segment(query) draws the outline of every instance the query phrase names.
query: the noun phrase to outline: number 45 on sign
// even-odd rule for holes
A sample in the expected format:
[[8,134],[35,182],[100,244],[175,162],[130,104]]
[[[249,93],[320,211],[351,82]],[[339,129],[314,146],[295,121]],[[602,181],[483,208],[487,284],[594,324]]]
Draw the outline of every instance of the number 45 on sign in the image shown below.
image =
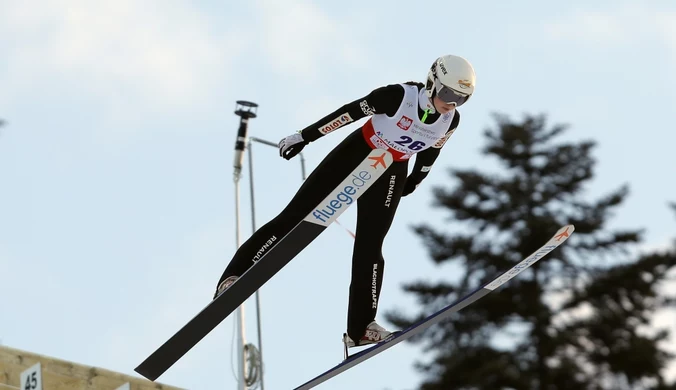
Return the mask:
[[41,369],[41,365],[42,364],[38,363],[33,366],[27,369],[22,372],[21,377],[20,390],[43,390],[42,384]]

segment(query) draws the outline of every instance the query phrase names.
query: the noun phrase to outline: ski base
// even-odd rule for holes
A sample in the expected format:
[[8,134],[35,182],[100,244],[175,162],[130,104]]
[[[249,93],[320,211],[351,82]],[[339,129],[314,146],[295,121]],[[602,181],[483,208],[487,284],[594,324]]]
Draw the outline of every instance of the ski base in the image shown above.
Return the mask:
[[565,225],[558,230],[547,243],[507,271],[488,283],[435,313],[403,330],[396,332],[389,338],[369,348],[349,356],[346,345],[344,353],[345,360],[332,368],[295,389],[296,390],[308,390],[336,376],[405,340],[420,333],[487,295],[544,257],[568,239],[574,230],[574,225]]
[[303,221],[297,227],[275,246],[275,254],[266,263],[253,266],[246,272],[222,294],[212,301],[201,311],[138,366],[135,371],[153,382],[224,320],[268,280],[281,269],[299,252],[319,235],[325,227]]

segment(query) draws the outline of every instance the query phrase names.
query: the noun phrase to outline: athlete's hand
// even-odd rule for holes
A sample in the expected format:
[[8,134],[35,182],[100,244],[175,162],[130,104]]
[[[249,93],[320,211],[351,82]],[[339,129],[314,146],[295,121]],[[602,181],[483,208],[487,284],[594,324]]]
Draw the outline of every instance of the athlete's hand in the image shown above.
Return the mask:
[[402,193],[402,197],[404,197],[410,194],[415,191],[418,186],[420,185],[420,181],[413,179],[415,178],[408,177],[404,185],[404,188]]
[[309,142],[305,141],[300,133],[295,133],[284,138],[279,142],[278,147],[279,145],[280,156],[288,160],[289,160],[299,153]]

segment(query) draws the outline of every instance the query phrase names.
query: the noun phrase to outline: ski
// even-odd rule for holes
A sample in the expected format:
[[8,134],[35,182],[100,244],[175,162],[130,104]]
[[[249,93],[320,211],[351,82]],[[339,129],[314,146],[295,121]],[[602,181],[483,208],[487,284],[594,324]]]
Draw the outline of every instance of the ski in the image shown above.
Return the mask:
[[487,295],[544,257],[567,240],[574,230],[574,225],[565,225],[558,230],[547,243],[510,269],[486,284],[478,288],[466,296],[422,320],[401,331],[394,332],[390,337],[375,345],[350,356],[345,355],[346,359],[337,365],[295,389],[296,390],[305,390],[310,389],[390,348],[407,339],[418,334]]
[[135,368],[136,372],[153,382],[165,372],[280,270],[326,229],[329,225],[364,193],[388,168],[394,159],[391,153],[380,149],[375,149],[319,204],[285,236],[274,240],[274,245],[265,249],[261,257],[222,294],[212,301],[139,365]]

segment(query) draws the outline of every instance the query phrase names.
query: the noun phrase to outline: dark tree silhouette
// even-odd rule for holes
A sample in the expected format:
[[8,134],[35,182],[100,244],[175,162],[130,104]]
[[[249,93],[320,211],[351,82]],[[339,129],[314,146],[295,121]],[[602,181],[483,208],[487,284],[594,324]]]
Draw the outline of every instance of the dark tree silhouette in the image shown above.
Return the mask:
[[672,357],[656,345],[669,333],[646,334],[640,331],[655,311],[670,302],[656,292],[674,263],[674,253],[648,255],[632,261],[632,248],[641,241],[641,229],[612,231],[605,227],[612,214],[628,195],[628,185],[623,185],[592,202],[583,200],[583,186],[593,179],[592,141],[553,143],[567,129],[565,125],[547,126],[545,115],[526,116],[519,124],[502,115],[494,115],[498,128],[485,130],[487,144],[482,152],[488,157],[497,158],[504,170],[497,173],[458,169],[449,172],[458,184],[451,188],[434,188],[435,207],[450,213],[448,232],[424,223],[414,227],[437,266],[452,264],[463,271],[436,282],[420,281],[404,284],[404,290],[414,295],[421,307],[420,312],[410,316],[398,311],[388,312],[387,320],[401,329],[435,312],[506,270],[537,249],[562,225],[574,223],[576,231],[567,242],[527,270],[484,298],[411,340],[432,355],[431,361],[415,364],[425,374],[422,390],[477,389],[493,390],[500,389],[668,389],[659,372]]

